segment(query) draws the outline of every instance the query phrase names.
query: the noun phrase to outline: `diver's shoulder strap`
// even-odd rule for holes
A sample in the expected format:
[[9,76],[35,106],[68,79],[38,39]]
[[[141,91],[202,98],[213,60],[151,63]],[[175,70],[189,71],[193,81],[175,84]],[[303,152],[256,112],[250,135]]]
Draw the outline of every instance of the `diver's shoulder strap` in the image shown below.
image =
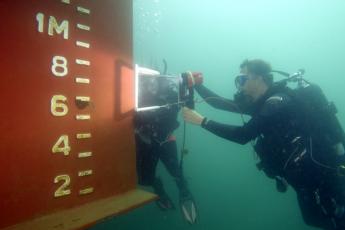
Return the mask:
[[291,97],[288,95],[284,93],[276,93],[266,99],[262,108],[260,114],[264,116],[269,116],[274,114],[280,111],[288,105],[291,101]]

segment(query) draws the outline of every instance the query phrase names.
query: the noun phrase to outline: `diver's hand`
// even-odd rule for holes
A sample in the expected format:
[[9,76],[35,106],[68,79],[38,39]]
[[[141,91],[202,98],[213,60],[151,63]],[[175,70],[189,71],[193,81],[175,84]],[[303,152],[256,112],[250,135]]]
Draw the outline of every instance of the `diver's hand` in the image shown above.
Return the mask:
[[188,76],[188,86],[191,87],[195,86],[196,85],[201,85],[203,82],[203,74],[200,72],[189,72],[191,71],[187,72]]
[[202,125],[201,124],[203,120],[205,118],[194,110],[190,109],[186,107],[183,107],[182,112],[183,112],[184,120],[187,122],[198,125]]

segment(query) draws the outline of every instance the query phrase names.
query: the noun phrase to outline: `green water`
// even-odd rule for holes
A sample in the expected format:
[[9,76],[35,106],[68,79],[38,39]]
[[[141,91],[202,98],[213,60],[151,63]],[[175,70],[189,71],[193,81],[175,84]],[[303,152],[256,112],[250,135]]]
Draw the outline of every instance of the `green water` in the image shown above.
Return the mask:
[[[164,57],[169,63],[168,73],[180,73],[187,70],[198,70],[204,73],[205,85],[219,94],[231,98],[235,90],[233,79],[238,72],[238,65],[246,58],[261,58],[270,62],[275,69],[292,72],[305,67],[307,79],[320,85],[329,99],[335,102],[338,108],[341,124],[345,127],[345,109],[343,95],[344,80],[345,26],[345,0],[240,0],[134,0],[134,53],[136,63],[149,67],[161,67],[161,61]],[[313,229],[303,223],[294,191],[290,188],[287,193],[281,194],[276,191],[274,181],[267,178],[254,167],[256,161],[250,145],[241,146],[219,138],[203,130],[199,127],[188,125],[187,130],[187,145],[190,151],[185,160],[185,174],[189,182],[189,186],[198,205],[200,218],[198,225],[190,226],[184,222],[178,210],[162,212],[152,203],[127,214],[103,222],[95,226],[90,230],[104,230],[108,229],[125,230],[197,229],[214,230],[249,230],[253,229],[278,230],[304,230]],[[241,124],[240,116],[215,110],[205,104],[198,104],[196,110],[202,114],[217,121],[232,124]],[[177,189],[171,178],[160,164],[157,172],[163,177],[166,189],[177,205]],[[176,133],[180,144],[182,136],[181,128]]]

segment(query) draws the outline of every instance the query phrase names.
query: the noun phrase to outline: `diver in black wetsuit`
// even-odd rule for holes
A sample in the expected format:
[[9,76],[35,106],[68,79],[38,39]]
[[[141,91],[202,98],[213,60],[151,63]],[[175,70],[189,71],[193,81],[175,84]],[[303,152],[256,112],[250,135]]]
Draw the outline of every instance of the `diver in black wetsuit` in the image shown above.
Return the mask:
[[[258,165],[269,177],[276,179],[278,191],[285,192],[289,183],[295,189],[303,218],[306,224],[328,230],[345,229],[345,179],[343,171],[345,159],[344,150],[344,132],[337,126],[335,115],[330,110],[328,104],[324,99],[319,88],[314,85],[306,84],[301,92],[308,92],[309,98],[308,102],[299,94],[286,86],[286,82],[280,83],[274,83],[270,65],[262,60],[244,61],[241,66],[241,74],[236,79],[236,85],[240,92],[235,100],[230,100],[220,97],[209,90],[201,84],[195,84],[195,89],[208,103],[216,108],[233,112],[249,114],[252,118],[242,126],[225,125],[204,117],[195,111],[184,107],[184,118],[188,122],[200,125],[205,129],[221,137],[240,144],[245,144],[252,140],[256,140],[254,148],[261,161]],[[202,75],[190,73],[190,78],[195,82],[202,82]]]
[[[194,224],[197,219],[196,206],[192,196],[189,190],[185,179],[183,173],[182,165],[179,164],[178,160],[176,140],[172,132],[180,126],[177,120],[179,109],[177,103],[166,107],[148,111],[136,112],[134,119],[137,160],[137,166],[138,182],[140,185],[153,187],[154,191],[160,198],[155,202],[161,210],[166,210],[175,209],[175,207],[165,190],[161,179],[156,174],[156,168],[159,160],[161,161],[171,176],[174,178],[179,191],[179,204],[184,218],[189,224]],[[169,103],[171,98],[175,98],[178,92],[174,89],[166,85],[159,85],[165,82],[158,79],[159,86],[150,92],[154,95],[149,97],[150,103],[161,106]]]

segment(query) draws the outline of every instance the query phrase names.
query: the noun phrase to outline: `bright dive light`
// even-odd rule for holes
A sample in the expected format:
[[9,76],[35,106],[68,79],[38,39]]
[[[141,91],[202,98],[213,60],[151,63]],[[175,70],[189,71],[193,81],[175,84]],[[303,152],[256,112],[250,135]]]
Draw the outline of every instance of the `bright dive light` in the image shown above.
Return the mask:
[[139,91],[138,93],[139,87],[139,76],[142,75],[152,75],[152,76],[156,75],[160,75],[160,72],[148,68],[140,67],[140,66],[136,64],[135,67],[135,110],[137,111],[141,111],[153,109],[159,108],[159,106],[154,106],[150,108],[150,107],[144,108],[140,108],[138,107],[139,101],[138,103]]
[[148,68],[144,68],[137,65],[135,65],[135,111],[143,111],[154,110],[162,108],[169,107],[172,105],[179,105],[179,96],[181,80],[181,76],[167,75],[161,75],[159,71],[153,70]]

